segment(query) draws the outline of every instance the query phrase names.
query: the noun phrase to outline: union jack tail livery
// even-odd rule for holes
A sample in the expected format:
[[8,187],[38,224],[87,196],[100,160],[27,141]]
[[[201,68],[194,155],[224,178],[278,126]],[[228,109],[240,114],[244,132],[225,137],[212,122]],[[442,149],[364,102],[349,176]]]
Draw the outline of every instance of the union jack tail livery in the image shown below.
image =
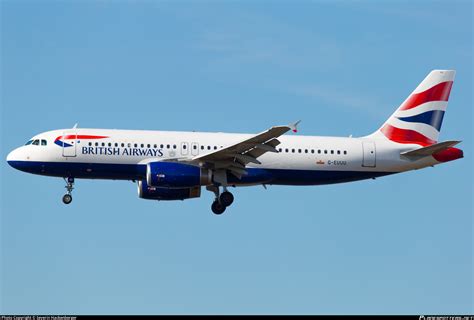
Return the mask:
[[415,144],[424,147],[432,145],[437,143],[443,119],[447,106],[450,93],[453,83],[455,75],[455,70],[433,70],[428,75],[408,97],[378,131],[371,136],[378,137],[382,135],[394,142],[401,144]]

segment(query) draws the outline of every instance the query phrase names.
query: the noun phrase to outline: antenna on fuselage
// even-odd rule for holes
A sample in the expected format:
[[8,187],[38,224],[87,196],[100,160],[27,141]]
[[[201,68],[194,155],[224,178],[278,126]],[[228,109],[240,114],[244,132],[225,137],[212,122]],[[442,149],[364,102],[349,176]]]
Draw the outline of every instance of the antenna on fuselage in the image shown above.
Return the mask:
[[78,125],[78,123],[76,123],[73,127],[72,129],[76,129]]

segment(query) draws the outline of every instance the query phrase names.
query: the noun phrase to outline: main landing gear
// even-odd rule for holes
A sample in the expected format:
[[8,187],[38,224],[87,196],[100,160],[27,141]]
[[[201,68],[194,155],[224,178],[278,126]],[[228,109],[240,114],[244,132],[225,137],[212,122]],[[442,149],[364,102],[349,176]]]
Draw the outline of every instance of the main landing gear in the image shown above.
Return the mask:
[[232,204],[234,200],[234,196],[229,191],[228,192],[226,187],[223,187],[224,191],[223,193],[219,193],[219,187],[215,186],[209,186],[208,185],[207,190],[214,192],[216,198],[215,199],[211,206],[211,209],[214,214],[219,215],[223,213],[226,209],[226,208]]
[[70,204],[72,201],[72,194],[71,196],[72,191],[74,188],[74,178],[72,177],[67,177],[69,178],[64,178],[66,185],[65,187],[67,191],[67,193],[63,196],[62,200],[64,204]]

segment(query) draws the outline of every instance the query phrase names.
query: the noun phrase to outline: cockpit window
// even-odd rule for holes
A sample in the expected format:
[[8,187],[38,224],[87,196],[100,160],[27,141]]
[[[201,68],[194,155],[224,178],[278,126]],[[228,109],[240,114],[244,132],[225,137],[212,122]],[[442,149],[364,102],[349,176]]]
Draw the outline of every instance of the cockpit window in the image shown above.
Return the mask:
[[34,145],[39,146],[39,145],[43,146],[47,146],[47,140],[43,139],[33,139],[35,140],[30,140],[24,145]]

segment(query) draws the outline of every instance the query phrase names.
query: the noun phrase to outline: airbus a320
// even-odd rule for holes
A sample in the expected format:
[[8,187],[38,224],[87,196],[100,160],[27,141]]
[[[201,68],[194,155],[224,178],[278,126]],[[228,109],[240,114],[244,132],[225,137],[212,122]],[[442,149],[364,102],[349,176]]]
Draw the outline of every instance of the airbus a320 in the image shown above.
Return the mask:
[[64,204],[71,204],[75,179],[99,179],[130,180],[136,182],[140,198],[154,200],[182,200],[200,197],[202,186],[214,194],[211,210],[216,214],[222,214],[235,200],[229,189],[233,187],[263,185],[285,185],[302,186],[332,184],[374,178],[432,166],[462,158],[463,150],[453,147],[461,141],[438,141],[439,134],[455,75],[454,70],[433,70],[428,75],[378,130],[364,137],[335,137],[284,135],[290,130],[296,131],[298,123],[274,127],[257,134],[120,130],[73,128],[45,132],[32,137],[26,144],[12,151],[7,157],[7,161],[13,168],[32,174],[65,178],[67,192],[63,197]]

